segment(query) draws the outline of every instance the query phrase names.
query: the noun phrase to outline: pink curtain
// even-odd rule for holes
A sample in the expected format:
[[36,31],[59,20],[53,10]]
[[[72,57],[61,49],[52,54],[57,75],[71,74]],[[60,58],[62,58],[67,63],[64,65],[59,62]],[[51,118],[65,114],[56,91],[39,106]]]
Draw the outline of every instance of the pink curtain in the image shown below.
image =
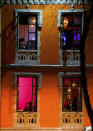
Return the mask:
[[[36,97],[36,93],[35,95],[36,91],[36,78],[28,77],[19,77],[18,80],[18,110],[25,110],[26,105],[30,103],[28,102],[31,102],[33,107],[35,105]],[[32,94],[33,91],[33,96]],[[32,87],[33,85],[33,89]]]

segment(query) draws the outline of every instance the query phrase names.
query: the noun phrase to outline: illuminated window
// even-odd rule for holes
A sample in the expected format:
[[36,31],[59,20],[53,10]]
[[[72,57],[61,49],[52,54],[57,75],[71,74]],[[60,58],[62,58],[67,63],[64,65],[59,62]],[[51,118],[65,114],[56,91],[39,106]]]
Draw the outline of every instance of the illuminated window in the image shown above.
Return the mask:
[[78,14],[79,13],[75,14],[76,13],[72,14],[71,13],[67,14],[66,13],[62,15],[61,21],[61,25],[62,29],[61,28],[61,33],[62,47],[64,50],[66,49],[70,50],[68,49],[80,49],[80,41],[81,33],[82,19],[82,15]]
[[80,77],[63,77],[63,111],[66,112],[80,112],[82,109],[82,105],[81,107],[82,103],[82,92],[80,82]]
[[37,15],[32,15],[28,13],[29,14],[25,13],[19,13],[19,17],[18,30],[18,49],[22,49],[33,50],[37,50]]
[[18,96],[17,111],[34,112],[37,112],[37,77],[19,77],[17,78],[18,82]]

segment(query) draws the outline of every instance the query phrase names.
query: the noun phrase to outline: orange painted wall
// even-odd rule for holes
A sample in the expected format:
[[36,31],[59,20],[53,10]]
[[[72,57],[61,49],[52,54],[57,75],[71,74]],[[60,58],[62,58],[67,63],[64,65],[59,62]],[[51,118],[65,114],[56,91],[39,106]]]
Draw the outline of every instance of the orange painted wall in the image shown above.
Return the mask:
[[12,127],[13,123],[12,124],[13,120],[13,116],[14,108],[13,109],[14,105],[14,89],[12,88],[13,86],[13,74],[11,72],[3,71],[2,74],[2,82],[1,80],[2,84],[0,85],[2,85],[1,100],[1,108],[0,106],[1,112],[0,110],[1,114],[0,119],[0,123],[1,125],[0,126],[3,127]]
[[[43,73],[42,74],[42,89],[38,92],[40,92],[40,107],[39,111],[40,115],[40,127],[58,127],[59,125],[59,91],[57,85],[58,85],[57,80],[57,73],[53,73],[45,72]],[[8,127],[13,127],[13,115],[14,111],[15,95],[15,89],[13,88],[14,86],[14,77],[12,72],[10,72],[4,71],[2,74],[2,93],[1,106],[0,110],[1,108],[0,124],[1,124],[0,126],[5,128]]]
[[[40,58],[41,64],[58,64],[59,62],[59,31],[57,26],[58,22],[57,13],[58,15],[58,9],[70,9],[70,6],[66,5],[46,5],[48,6],[39,5],[41,6],[33,5],[29,7],[31,8],[29,9],[42,9],[43,13],[42,16],[43,20],[42,21],[41,36],[40,41],[41,39],[41,45],[40,50],[41,54]],[[43,127],[59,127],[59,91],[57,85],[58,79],[57,72],[43,72],[42,83],[42,88],[40,91],[40,126]],[[14,40],[14,26],[13,15],[13,11],[15,8],[24,9],[24,6],[17,6],[11,5],[13,6],[4,6],[2,9],[2,63],[14,63],[14,51],[15,47]],[[0,127],[12,127],[14,123],[10,123],[13,122],[13,112],[14,112],[13,108],[14,100],[14,96],[13,81],[13,74],[10,72],[6,71],[2,71],[2,89],[1,110],[0,112],[1,116],[0,115],[1,120],[0,123],[1,123]],[[93,28],[90,28],[90,33],[88,37],[87,36],[86,47],[86,63],[89,64],[93,64],[93,60],[91,60],[93,54],[92,53],[93,40],[92,35],[93,34],[92,30]],[[93,106],[93,89],[92,91],[93,84],[93,78],[89,76],[88,81],[88,87],[91,100]],[[86,125],[90,125],[88,117],[86,117]],[[82,8],[82,6],[77,5],[79,6],[75,6],[77,9]],[[92,23],[90,27],[93,27]]]
[[43,127],[59,127],[59,91],[57,85],[58,85],[57,81],[58,77],[57,79],[57,73],[56,73],[47,72],[43,74],[43,78],[42,80],[43,84],[42,82],[43,86],[42,89],[40,91],[40,126]]
[[[42,11],[42,22],[41,35],[40,39],[41,43],[40,50],[41,54],[40,55],[40,60],[41,64],[59,64],[59,32],[57,24],[58,24],[58,10],[61,9],[71,9],[71,6],[67,5],[36,5],[32,5],[31,4],[30,9],[41,9]],[[7,5],[2,8],[2,20],[1,18],[2,26],[2,63],[14,63],[14,58],[15,40],[15,36],[14,19],[14,9],[25,9],[25,7],[23,6],[16,6],[12,5],[12,6]],[[74,7],[77,9],[81,9],[83,7],[79,5]],[[92,53],[89,53],[89,57],[91,57]],[[90,46],[89,50],[91,48]],[[6,51],[6,55],[5,53]]]

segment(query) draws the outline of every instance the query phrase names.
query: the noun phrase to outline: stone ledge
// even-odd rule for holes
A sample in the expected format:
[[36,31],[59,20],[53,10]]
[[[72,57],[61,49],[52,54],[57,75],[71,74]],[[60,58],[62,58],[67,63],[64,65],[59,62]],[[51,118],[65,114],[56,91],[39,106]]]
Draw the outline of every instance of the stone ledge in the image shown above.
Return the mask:
[[1,128],[1,131],[42,131],[40,130],[45,131],[85,131],[84,127],[83,129],[79,128],[81,129],[74,129],[76,128],[71,129],[59,128],[31,128],[33,129],[29,128]]
[[[73,1],[73,4],[82,4],[82,0],[29,0],[29,4],[39,5],[40,3],[40,5],[49,4],[54,4],[52,5],[61,4],[72,4]],[[28,2],[24,0],[23,1],[21,0],[7,0],[5,3],[4,0],[1,0],[1,4],[3,5],[4,4],[10,4],[8,5],[12,4],[16,5],[14,4],[25,4]],[[89,0],[85,0],[85,4],[88,4],[89,2]]]

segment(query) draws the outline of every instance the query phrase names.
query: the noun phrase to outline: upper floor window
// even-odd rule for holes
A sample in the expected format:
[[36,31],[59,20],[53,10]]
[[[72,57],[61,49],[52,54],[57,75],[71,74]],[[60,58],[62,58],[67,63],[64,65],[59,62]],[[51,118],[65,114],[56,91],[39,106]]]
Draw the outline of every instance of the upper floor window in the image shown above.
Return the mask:
[[82,18],[81,20],[82,16],[81,14],[63,14],[62,17],[61,25],[62,27],[62,32],[61,36],[62,40],[62,48],[65,49],[79,49],[80,48],[80,44],[81,30]]
[[59,48],[59,63],[65,65],[80,65],[80,42],[83,31],[84,15],[84,10],[80,9],[71,9],[69,10],[58,10],[58,20],[59,36],[59,40],[60,38],[59,45],[60,45]]
[[80,77],[74,76],[70,77],[63,77],[63,111],[68,112],[79,112],[83,109],[80,108],[82,108],[81,104],[82,106],[82,94],[80,82]]
[[18,49],[22,49],[33,50],[37,50],[37,16],[36,15],[32,15],[28,13],[27,14],[25,13],[19,13],[19,17],[18,30]]
[[69,10],[59,10],[58,13],[58,26],[60,30],[60,47],[65,50],[71,50],[75,49],[76,50],[80,49],[80,41],[83,30],[83,26],[84,20],[83,13],[84,11],[79,9],[75,10],[76,9],[73,9]]
[[40,64],[40,46],[41,44],[40,39],[40,35],[42,24],[42,10],[38,10],[22,9],[15,9],[15,63],[18,64]]

